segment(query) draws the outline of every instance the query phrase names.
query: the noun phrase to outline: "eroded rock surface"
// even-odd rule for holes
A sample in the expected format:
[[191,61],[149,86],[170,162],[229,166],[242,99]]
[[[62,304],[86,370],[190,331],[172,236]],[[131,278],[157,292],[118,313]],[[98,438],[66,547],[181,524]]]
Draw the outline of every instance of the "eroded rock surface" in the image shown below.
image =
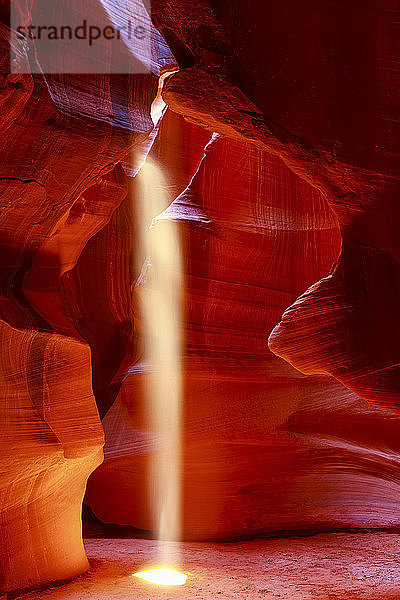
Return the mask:
[[[130,233],[121,240],[118,231],[131,227],[127,177],[120,162],[136,148],[134,164],[140,164],[152,140],[153,124],[149,110],[157,92],[158,76],[154,73],[110,75],[111,64],[104,65],[105,75],[29,75],[27,65],[42,60],[32,45],[21,44],[4,23],[0,29],[1,63],[0,220],[0,321],[2,353],[0,375],[1,454],[0,493],[0,590],[8,592],[46,585],[78,575],[89,567],[82,543],[81,509],[87,478],[101,461],[104,438],[96,401],[101,413],[113,402],[117,389],[113,380],[133,351],[130,288]],[[21,2],[18,6],[26,23],[37,18],[37,3],[29,8]],[[10,75],[10,43],[15,45],[17,71]],[[80,7],[84,14],[100,3],[85,2]],[[61,52],[55,58],[62,63]]]
[[[162,227],[165,218],[179,223],[184,257],[186,296],[185,304],[184,397],[183,534],[186,539],[217,539],[282,530],[305,531],[346,527],[389,527],[397,524],[399,460],[398,416],[371,407],[329,376],[304,376],[267,350],[267,337],[285,308],[314,281],[329,273],[340,251],[341,240],[337,219],[320,192],[291,172],[281,159],[244,142],[214,135],[194,179],[163,214],[155,226]],[[128,374],[114,404],[103,420],[106,436],[105,461],[90,478],[87,500],[96,515],[104,522],[126,524],[148,530],[154,529],[149,491],[149,466],[158,442],[146,419],[145,393],[151,367],[140,360]],[[196,150],[195,126],[189,124],[187,134]],[[310,347],[306,338],[301,339],[305,352]],[[141,295],[140,285],[135,288],[135,296]],[[107,493],[115,485],[119,493]],[[179,148],[173,148],[174,157],[179,156]]]
[[[399,190],[398,6],[390,0],[297,2],[286,0],[276,3],[211,0],[152,0],[153,18],[179,62],[180,71],[165,82],[164,98],[176,114],[166,113],[151,155],[164,169],[173,202],[163,217],[178,222],[185,251],[186,302],[184,373],[184,537],[191,539],[212,539],[270,531],[392,526],[399,525],[399,418],[393,411],[399,408],[399,256],[397,199]],[[88,567],[81,540],[80,507],[88,474],[100,463],[103,439],[96,403],[106,430],[105,462],[91,477],[86,501],[101,520],[149,529],[148,466],[155,442],[144,416],[143,391],[150,369],[141,360],[141,330],[135,313],[141,285],[130,291],[138,275],[134,225],[137,187],[132,179],[155,138],[150,106],[157,92],[159,69],[147,74],[108,74],[113,61],[132,59],[123,46],[99,75],[9,75],[9,29],[1,24],[0,221],[0,332],[3,350],[0,375],[2,467],[0,473],[1,587],[7,591],[43,585],[76,575]],[[40,63],[41,56],[19,45],[14,49],[20,65]],[[77,7],[78,13],[104,12],[106,3],[86,0]],[[19,3],[26,22],[37,17],[34,7]],[[126,20],[125,8],[115,18]]]
[[231,136],[244,138],[281,156],[291,169],[323,192],[338,217],[343,237],[343,246],[339,261],[332,275],[314,286],[287,311],[270,339],[270,348],[305,373],[330,373],[367,400],[393,408],[399,407],[398,351],[399,325],[397,312],[398,284],[397,200],[399,192],[399,145],[398,112],[399,103],[398,6],[391,1],[351,2],[311,2],[305,7],[291,0],[272,5],[260,3],[256,5],[236,1],[228,5],[218,0],[195,2],[189,0],[173,2],[169,11],[164,0],[155,0],[153,7],[156,22],[162,31],[174,30],[170,42],[183,69],[168,82],[164,96],[172,108],[214,130]]

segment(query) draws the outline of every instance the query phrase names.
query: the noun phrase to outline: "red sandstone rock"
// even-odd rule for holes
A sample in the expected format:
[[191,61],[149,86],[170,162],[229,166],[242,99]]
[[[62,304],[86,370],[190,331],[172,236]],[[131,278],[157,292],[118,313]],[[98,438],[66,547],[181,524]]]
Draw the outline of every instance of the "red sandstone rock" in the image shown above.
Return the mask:
[[399,158],[398,106],[399,100],[397,40],[399,33],[398,8],[392,2],[374,1],[364,3],[312,2],[305,7],[292,0],[285,0],[272,6],[265,3],[250,6],[238,0],[228,4],[215,0],[196,2],[192,0],[175,1],[168,10],[165,0],[155,0],[153,7],[156,22],[162,31],[172,29],[176,37],[170,36],[170,43],[183,69],[168,81],[164,96],[173,109],[215,130],[231,136],[244,138],[282,157],[289,167],[323,192],[338,216],[343,236],[343,250],[332,276],[311,288],[285,315],[269,340],[271,349],[305,373],[330,373],[369,401],[393,408],[398,408],[399,385],[397,341],[400,327],[397,314],[398,244],[396,236]]
[[90,352],[88,347],[74,340],[59,335],[12,328],[2,321],[0,325],[1,346],[3,350],[0,375],[0,414],[1,438],[0,499],[1,513],[0,588],[3,592],[45,585],[80,574],[88,567],[82,543],[81,524],[81,505],[88,475],[102,460],[103,433],[91,388]]
[[[269,531],[326,529],[342,527],[391,526],[398,522],[390,503],[397,505],[398,487],[393,478],[398,476],[400,447],[394,433],[398,417],[373,408],[329,377],[305,377],[267,351],[266,340],[285,307],[309,284],[329,272],[341,247],[336,218],[321,194],[291,172],[281,160],[246,143],[218,137],[207,148],[206,155],[194,179],[162,216],[180,223],[185,254],[186,316],[185,324],[184,397],[183,533],[186,539],[218,539]],[[103,522],[127,524],[144,529],[152,529],[151,498],[147,495],[149,464],[156,441],[145,417],[144,392],[149,368],[139,362],[134,366],[124,382],[116,401],[103,420],[106,435],[105,460],[89,480],[87,502]],[[391,475],[381,478],[381,468]]]
[[[368,401],[395,408],[399,406],[398,234],[398,13],[391,0],[359,2],[313,1],[305,5],[288,0],[273,4],[192,0],[153,0],[154,18],[174,51],[182,69],[167,82],[164,97],[177,113],[233,139],[215,139],[193,182],[166,213],[180,224],[186,250],[187,302],[185,365],[184,535],[189,538],[216,538],[275,530],[398,525],[398,416],[372,407],[328,376],[304,376],[268,352],[266,341],[271,328],[270,348],[306,374],[331,374]],[[93,384],[107,434],[106,463],[92,476],[87,500],[101,519],[150,529],[146,481],[152,434],[141,417],[146,371],[139,361],[129,373],[114,401],[134,351],[130,286],[131,218],[127,193],[130,158],[133,146],[142,154],[151,142],[150,106],[158,83],[153,75],[35,76],[8,74],[8,51],[2,59],[0,145],[1,214],[0,313],[4,352],[1,378],[4,462],[1,472],[1,577],[4,590],[35,586],[72,576],[87,568],[80,537],[80,505],[86,478],[99,460],[102,438],[91,389],[90,345],[93,363]],[[153,154],[170,171],[172,192],[178,196],[195,171],[209,134],[170,116],[164,122]],[[93,0],[77,7],[77,11],[104,10]],[[1,44],[8,45],[8,29],[1,27]],[[339,223],[328,209],[326,199],[335,212]],[[19,61],[29,60],[19,49]]]
[[[157,77],[153,74],[134,76],[68,76],[9,74],[9,30],[1,25],[2,65],[0,100],[2,108],[0,150],[0,185],[1,201],[0,224],[0,320],[3,351],[0,372],[2,467],[0,471],[0,592],[44,585],[81,574],[88,566],[82,542],[81,509],[87,478],[102,459],[103,433],[92,388],[92,373],[100,407],[113,399],[112,380],[128,354],[126,350],[132,341],[128,237],[124,238],[123,249],[114,241],[123,222],[132,222],[129,216],[118,220],[114,213],[127,196],[127,179],[119,163],[136,147],[136,161],[141,162],[151,137],[150,105],[157,91]],[[118,335],[129,338],[119,356],[113,351]],[[103,238],[94,261],[86,260],[93,248],[99,235]],[[18,61],[28,61],[20,46],[17,51]],[[111,354],[114,362],[109,369],[102,367]],[[115,292],[121,282],[122,303]],[[27,18],[34,18],[35,5]],[[81,256],[83,268],[76,268]],[[117,262],[110,259],[115,253]]]

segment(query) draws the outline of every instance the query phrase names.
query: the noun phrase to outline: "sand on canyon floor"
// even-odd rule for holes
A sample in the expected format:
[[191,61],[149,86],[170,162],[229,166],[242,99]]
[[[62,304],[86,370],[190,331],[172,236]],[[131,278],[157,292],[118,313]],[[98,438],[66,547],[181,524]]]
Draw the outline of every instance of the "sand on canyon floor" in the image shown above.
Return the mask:
[[181,587],[160,587],[132,577],[133,573],[157,565],[157,542],[143,539],[87,539],[85,544],[92,567],[91,571],[69,583],[40,592],[26,594],[20,597],[26,600],[206,600],[262,599],[301,600],[310,598],[329,600],[400,600],[400,533],[375,533],[341,533],[319,534],[308,537],[275,539],[228,543],[195,543],[169,544],[172,554],[180,553],[180,570],[188,575],[187,583]]

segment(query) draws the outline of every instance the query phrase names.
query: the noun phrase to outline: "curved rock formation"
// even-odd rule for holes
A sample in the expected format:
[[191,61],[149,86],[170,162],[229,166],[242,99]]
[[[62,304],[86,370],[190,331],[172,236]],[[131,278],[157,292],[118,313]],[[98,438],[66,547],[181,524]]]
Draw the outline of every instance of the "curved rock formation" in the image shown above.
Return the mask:
[[[0,374],[2,466],[0,472],[0,591],[12,592],[44,585],[81,574],[88,566],[82,542],[81,506],[88,476],[102,460],[103,432],[97,409],[106,410],[119,388],[113,381],[132,354],[132,315],[130,295],[130,234],[120,240],[119,231],[131,223],[127,198],[128,180],[120,163],[136,148],[136,168],[141,163],[154,136],[150,108],[158,89],[158,75],[151,73],[111,75],[112,63],[103,64],[106,75],[77,75],[40,74],[41,52],[35,52],[34,42],[24,44],[1,23],[0,40],[2,50],[0,100],[2,108],[0,152],[0,183],[1,203],[0,226],[0,322],[2,352]],[[26,23],[37,18],[38,3],[29,6],[16,2]],[[94,0],[81,4],[82,14],[101,5]],[[10,74],[10,42],[15,55],[15,72]],[[60,66],[66,55],[61,52],[54,56]]]
[[[269,531],[398,526],[400,448],[397,433],[399,399],[399,255],[397,197],[399,188],[398,7],[390,0],[319,0],[246,3],[241,0],[151,0],[154,20],[177,58],[181,70],[166,81],[163,94],[171,109],[165,114],[150,155],[164,168],[173,202],[156,222],[158,228],[168,219],[179,223],[185,255],[184,456],[184,537],[192,539],[220,539]],[[44,57],[34,44],[25,45],[1,23],[0,125],[0,335],[1,339],[0,402],[2,465],[0,472],[0,586],[5,592],[46,585],[81,573],[87,566],[81,539],[80,507],[88,475],[101,460],[103,437],[96,402],[106,431],[105,463],[91,476],[86,500],[102,521],[152,529],[147,486],[148,464],[158,442],[144,417],[144,391],[150,368],[142,362],[140,321],[133,322],[144,279],[138,276],[139,249],[135,246],[136,175],[156,136],[150,108],[157,93],[161,63],[175,66],[174,58],[153,27],[150,72],[135,74],[136,57],[128,44],[101,58],[101,74],[56,74],[79,59],[78,51],[52,56],[51,74],[40,73]],[[75,9],[79,15],[100,14],[111,23],[124,23],[129,15],[129,2],[118,10],[110,0],[85,0]],[[24,24],[38,18],[37,4],[15,0]],[[9,75],[10,39],[18,69]],[[61,19],[70,6],[67,0],[57,7]],[[121,60],[127,73],[110,73]]]
[[87,479],[92,470],[102,461],[103,434],[91,387],[90,351],[86,345],[60,335],[12,328],[1,320],[0,327],[1,346],[3,350],[0,380],[0,414],[1,436],[0,499],[1,513],[0,528],[1,552],[0,588],[3,592],[35,587],[61,581],[81,573],[89,567],[84,551],[81,530],[81,507]]
[[332,276],[315,286],[288,311],[270,340],[272,350],[306,373],[330,373],[368,400],[394,408],[398,406],[397,306],[398,256],[396,199],[399,191],[398,70],[398,8],[391,2],[371,0],[360,5],[357,1],[344,4],[326,0],[301,6],[293,0],[286,0],[272,6],[260,3],[251,7],[237,0],[227,5],[219,0],[175,1],[168,10],[164,0],[154,0],[155,22],[167,37],[171,28],[170,43],[183,69],[167,83],[165,98],[172,108],[218,132],[246,139],[282,157],[290,168],[323,192],[338,216],[343,237],[343,248],[339,262]]
[[[183,239],[186,294],[184,390],[183,536],[188,539],[221,539],[270,531],[305,531],[349,527],[396,527],[400,447],[395,432],[399,420],[395,415],[375,409],[329,377],[305,377],[267,351],[267,337],[285,308],[314,281],[329,272],[340,250],[341,240],[336,218],[320,193],[291,172],[280,159],[240,141],[214,136],[192,181],[163,214],[156,227],[162,227],[165,218],[179,222]],[[103,420],[106,436],[105,461],[90,477],[86,501],[103,522],[127,524],[147,530],[152,529],[151,498],[147,495],[149,464],[158,443],[145,417],[144,392],[151,366],[138,362],[128,373],[116,401]],[[188,152],[197,145],[193,125],[183,125],[192,137]],[[173,156],[180,155],[179,148],[173,147]]]

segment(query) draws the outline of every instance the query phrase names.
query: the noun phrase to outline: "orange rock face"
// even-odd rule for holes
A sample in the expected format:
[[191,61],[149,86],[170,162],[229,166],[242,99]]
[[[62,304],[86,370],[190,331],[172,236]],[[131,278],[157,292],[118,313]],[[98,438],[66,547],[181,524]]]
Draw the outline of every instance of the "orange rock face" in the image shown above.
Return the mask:
[[[179,62],[180,71],[166,80],[163,96],[171,108],[164,114],[156,139],[150,108],[157,93],[159,72],[110,74],[111,64],[132,58],[123,46],[100,75],[9,74],[9,28],[1,23],[0,135],[0,424],[0,592],[10,592],[47,585],[82,573],[88,566],[81,538],[81,506],[88,476],[102,460],[103,424],[106,438],[104,463],[90,477],[86,501],[101,521],[154,529],[149,492],[149,466],[158,442],[146,418],[145,393],[152,367],[144,363],[139,301],[147,283],[139,274],[140,253],[137,215],[141,173],[134,178],[148,151],[164,172],[172,201],[163,218],[178,224],[182,243],[184,279],[183,434],[182,530],[186,539],[219,539],[267,532],[398,526],[400,458],[399,424],[399,227],[398,8],[389,0],[323,0],[244,3],[240,0],[152,0],[152,16]],[[40,54],[19,45],[14,48],[21,68],[41,62]],[[75,8],[81,14],[106,12],[102,2],[86,0]],[[15,1],[26,22],[37,17],[37,5]],[[74,64],[76,48],[66,60]]]
[[[342,248],[337,219],[320,193],[289,170],[280,159],[246,143],[216,136],[209,144],[195,177],[163,215],[180,224],[184,257],[186,297],[184,383],[183,536],[188,539],[219,539],[270,531],[304,531],[346,527],[395,525],[397,518],[390,505],[397,504],[398,484],[380,476],[384,462],[394,478],[398,477],[400,448],[392,427],[400,421],[395,415],[376,409],[328,376],[304,376],[267,350],[267,338],[283,311],[303,290],[329,272]],[[86,500],[102,522],[127,524],[147,530],[155,528],[150,509],[148,472],[156,441],[145,417],[144,390],[148,384],[149,367],[139,361],[127,375],[116,401],[103,420],[106,436],[105,461],[90,478]],[[196,149],[195,128],[180,123],[192,144],[183,147]],[[167,150],[158,147],[158,159],[169,166]],[[172,119],[179,126],[176,117],[165,116],[165,126]],[[303,338],[304,352],[311,345]],[[179,156],[179,148],[174,148],[173,156]],[[116,493],[108,493],[113,485]]]
[[1,346],[4,352],[0,379],[1,468],[0,473],[1,533],[1,569],[0,586],[3,591],[30,588],[66,579],[85,571],[88,566],[82,543],[81,524],[81,507],[87,479],[92,470],[102,461],[103,434],[92,392],[90,354],[88,346],[60,335],[12,328],[3,321],[0,326]]
[[[2,51],[0,102],[2,107],[0,151],[0,181],[1,203],[0,226],[0,329],[2,353],[0,375],[1,464],[0,479],[0,592],[10,592],[42,586],[78,575],[89,568],[82,542],[81,510],[88,476],[102,460],[104,437],[94,392],[100,409],[113,401],[113,378],[132,351],[132,317],[129,281],[129,235],[125,237],[123,250],[119,245],[118,230],[131,220],[124,207],[116,211],[127,196],[126,176],[120,163],[134,146],[138,163],[142,160],[153,126],[150,116],[150,105],[157,92],[157,77],[151,74],[139,76],[126,87],[127,76],[47,76],[10,73],[9,30],[3,23],[0,28]],[[29,60],[19,48],[19,61]],[[133,109],[140,96],[140,110]]]

